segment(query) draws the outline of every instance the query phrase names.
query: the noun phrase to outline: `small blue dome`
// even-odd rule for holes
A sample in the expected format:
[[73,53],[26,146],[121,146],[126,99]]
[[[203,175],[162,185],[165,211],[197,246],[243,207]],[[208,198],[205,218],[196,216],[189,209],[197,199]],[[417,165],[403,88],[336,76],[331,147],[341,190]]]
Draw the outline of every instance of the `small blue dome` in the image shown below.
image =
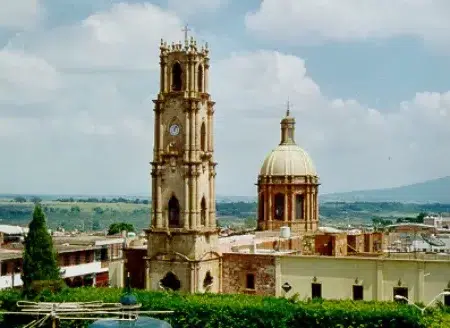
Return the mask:
[[120,299],[120,303],[123,305],[127,305],[127,306],[131,305],[135,305],[137,304],[137,300],[136,296],[130,293],[128,293],[123,295],[122,295]]
[[134,321],[129,321],[107,320],[98,320],[90,325],[89,324],[88,328],[173,328],[168,322],[148,317],[140,317]]

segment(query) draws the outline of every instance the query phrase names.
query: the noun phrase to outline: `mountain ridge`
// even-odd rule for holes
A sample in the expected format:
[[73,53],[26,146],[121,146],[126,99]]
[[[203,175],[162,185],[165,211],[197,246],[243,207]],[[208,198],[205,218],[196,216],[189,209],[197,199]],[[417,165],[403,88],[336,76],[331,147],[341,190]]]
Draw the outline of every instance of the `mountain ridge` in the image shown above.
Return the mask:
[[450,176],[449,176],[439,178],[402,186],[367,190],[362,190],[345,192],[324,194],[320,195],[320,202],[326,202],[338,201],[349,202],[361,201],[368,202],[403,202],[426,203],[450,203]]

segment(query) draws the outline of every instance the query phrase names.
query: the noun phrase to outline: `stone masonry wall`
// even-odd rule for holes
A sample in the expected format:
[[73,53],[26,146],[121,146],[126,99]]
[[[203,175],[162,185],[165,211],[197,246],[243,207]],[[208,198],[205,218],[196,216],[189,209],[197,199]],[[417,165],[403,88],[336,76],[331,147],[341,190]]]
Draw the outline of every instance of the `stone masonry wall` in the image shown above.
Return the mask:
[[[242,293],[260,295],[275,295],[275,257],[270,255],[233,253],[223,253],[223,274],[222,287],[223,293]],[[248,275],[253,275],[254,279],[254,289],[247,288]]]

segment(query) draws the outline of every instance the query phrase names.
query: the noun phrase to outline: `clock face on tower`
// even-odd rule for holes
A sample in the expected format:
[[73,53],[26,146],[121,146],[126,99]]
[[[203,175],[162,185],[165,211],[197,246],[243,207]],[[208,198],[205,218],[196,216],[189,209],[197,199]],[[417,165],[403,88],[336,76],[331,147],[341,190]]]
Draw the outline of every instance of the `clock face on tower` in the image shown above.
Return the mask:
[[170,135],[175,136],[179,135],[180,131],[180,129],[179,125],[175,124],[173,124],[169,127],[169,131]]

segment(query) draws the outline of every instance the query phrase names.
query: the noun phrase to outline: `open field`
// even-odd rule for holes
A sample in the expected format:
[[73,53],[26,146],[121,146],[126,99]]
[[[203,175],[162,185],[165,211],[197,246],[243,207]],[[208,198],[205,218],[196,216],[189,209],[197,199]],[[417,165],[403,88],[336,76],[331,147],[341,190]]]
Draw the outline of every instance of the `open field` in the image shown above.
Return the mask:
[[[107,201],[103,202],[93,201],[69,201],[43,200],[41,203],[46,214],[49,227],[53,229],[62,228],[69,230],[106,230],[112,222],[128,222],[133,224],[138,231],[148,227],[150,222],[151,204],[136,203],[132,200],[125,202],[120,201],[116,202]],[[381,218],[390,220],[394,222],[400,218],[415,218],[420,212],[437,214],[450,212],[450,204],[414,204],[392,203],[354,203],[332,202],[320,204],[320,217],[323,224],[343,225],[350,224],[356,225],[363,224],[370,224],[374,218]],[[233,203],[217,203],[217,213],[219,225],[239,228],[248,227],[255,224],[257,203],[235,202]],[[0,200],[0,222],[4,224],[10,224],[27,225],[31,218],[34,203],[29,201],[23,202],[17,202],[12,199]]]

